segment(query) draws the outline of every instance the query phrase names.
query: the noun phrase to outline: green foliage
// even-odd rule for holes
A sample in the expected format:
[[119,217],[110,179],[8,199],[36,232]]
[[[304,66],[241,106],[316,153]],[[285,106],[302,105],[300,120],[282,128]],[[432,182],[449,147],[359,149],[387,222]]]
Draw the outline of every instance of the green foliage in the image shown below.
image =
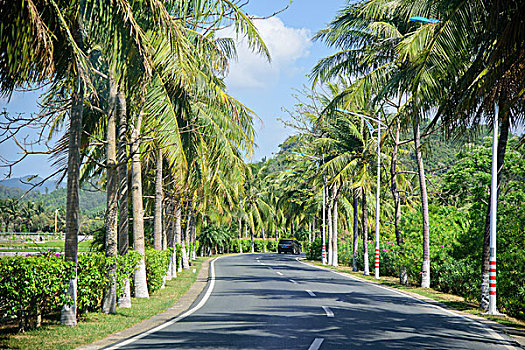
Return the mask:
[[252,244],[251,240],[247,239],[232,239],[230,243],[230,252],[235,253],[240,253],[240,249],[242,246],[242,253],[251,252],[251,244]]
[[[44,314],[59,312],[63,304],[69,282],[74,272],[72,263],[64,261],[63,255],[49,251],[46,255],[22,257],[8,257],[0,259],[0,318],[18,316],[22,321],[29,316],[34,317],[39,313]],[[82,254],[78,256],[77,275],[77,306],[79,313],[98,310],[101,306],[101,302],[104,290],[108,283],[107,272],[109,265],[117,263],[117,293],[122,292],[124,278],[131,278],[141,255],[131,251],[129,255],[112,258],[108,258],[101,254]]]
[[[312,243],[309,249],[306,250],[306,258],[310,260],[321,260],[322,256],[322,241],[320,237],[317,237]],[[343,255],[339,255],[341,260],[344,256],[344,254],[342,254]]]
[[65,294],[72,271],[71,264],[67,262],[58,254],[51,253],[44,256],[37,256],[25,257],[19,256],[0,259],[0,318],[18,316],[22,326],[28,317],[35,318],[38,312],[42,314],[59,311],[63,303],[63,298]]
[[148,289],[149,293],[153,293],[161,288],[164,282],[164,278],[166,274],[168,269],[171,256],[171,249],[164,251],[160,250],[156,250],[152,248],[146,248],[145,254],[145,258]]
[[268,252],[277,252],[277,250],[278,242],[274,240],[267,240],[266,242],[267,246],[266,247]]
[[198,238],[198,242],[200,243],[199,251],[203,252],[209,255],[214,253],[223,252],[225,251],[225,247],[229,246],[232,239],[234,233],[225,226],[221,226],[211,225],[203,228]]

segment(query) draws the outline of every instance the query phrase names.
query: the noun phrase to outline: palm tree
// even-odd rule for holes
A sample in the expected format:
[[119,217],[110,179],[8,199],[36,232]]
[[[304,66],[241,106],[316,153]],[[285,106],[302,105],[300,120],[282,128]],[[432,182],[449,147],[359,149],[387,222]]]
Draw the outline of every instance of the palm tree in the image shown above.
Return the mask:
[[407,94],[406,102],[402,108],[398,108],[398,115],[411,122],[413,131],[420,186],[423,223],[422,227],[423,243],[422,287],[430,287],[429,229],[428,202],[424,166],[421,151],[421,136],[420,132],[421,110],[428,109],[430,97],[428,92],[433,89],[433,81],[429,78],[430,68],[422,69],[423,66],[414,66],[414,51],[420,52],[423,47],[415,47],[424,40],[416,41],[412,35],[410,24],[406,23],[404,13],[395,12],[395,6],[386,1],[364,1],[346,7],[328,28],[318,33],[317,38],[323,39],[331,46],[339,45],[343,50],[320,61],[314,69],[315,76],[324,80],[341,73],[361,76],[351,87],[334,100],[334,106],[343,101],[347,95],[355,91],[362,101],[373,100],[377,105],[392,104],[391,99]]

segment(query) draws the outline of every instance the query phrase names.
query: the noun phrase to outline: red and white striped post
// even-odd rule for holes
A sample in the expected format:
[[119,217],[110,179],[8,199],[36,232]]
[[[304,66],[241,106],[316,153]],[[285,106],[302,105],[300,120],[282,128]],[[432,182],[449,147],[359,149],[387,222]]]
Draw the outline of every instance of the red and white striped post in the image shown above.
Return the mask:
[[325,245],[323,242],[322,247],[322,263],[325,264],[326,264],[326,252]]
[[497,193],[498,189],[497,182],[498,177],[497,160],[498,122],[498,107],[495,103],[495,112],[493,126],[492,162],[491,193],[490,231],[490,259],[489,282],[489,307],[488,314],[494,315],[498,315],[496,293],[496,234],[497,212]]
[[379,276],[379,250],[378,243],[376,244],[375,253],[375,278],[377,279],[381,278]]

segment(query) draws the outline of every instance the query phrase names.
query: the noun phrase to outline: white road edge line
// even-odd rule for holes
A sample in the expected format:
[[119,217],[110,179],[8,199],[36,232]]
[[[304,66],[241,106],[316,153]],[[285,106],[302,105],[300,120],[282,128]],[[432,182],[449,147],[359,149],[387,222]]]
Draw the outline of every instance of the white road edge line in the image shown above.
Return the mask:
[[467,321],[471,322],[484,329],[495,338],[506,342],[502,345],[508,349],[520,349],[513,345],[509,344],[509,340],[506,339],[500,334],[488,326],[478,321],[450,310],[444,308],[437,305],[430,304],[429,302],[422,300],[401,292],[373,283],[356,278],[350,275],[346,275],[342,273],[326,268],[318,266],[305,263],[296,258],[299,263],[309,266],[334,273],[343,277],[348,278],[353,280],[371,285],[411,299],[434,308],[449,314],[452,316],[458,317]]
[[330,308],[326,306],[322,306],[322,308],[323,308],[325,312],[327,317],[332,318],[334,317],[334,313],[330,310]]
[[313,342],[308,349],[309,350],[318,350],[323,342],[324,340],[324,338],[315,338]]
[[310,290],[306,290],[306,291],[310,296],[315,297],[316,297],[315,293]]
[[196,306],[180,315],[174,319],[140,334],[105,349],[108,350],[118,349],[122,347],[132,343],[148,335],[163,329],[189,316],[197,311],[206,303],[210,296],[214,288],[215,280],[215,276],[214,265],[215,261],[223,257],[219,257],[210,262],[210,284],[208,289],[205,294],[201,300]]
[[276,272],[277,274],[283,276],[283,274],[281,272],[277,271]]
[[294,284],[298,284],[299,283],[292,279],[288,280]]

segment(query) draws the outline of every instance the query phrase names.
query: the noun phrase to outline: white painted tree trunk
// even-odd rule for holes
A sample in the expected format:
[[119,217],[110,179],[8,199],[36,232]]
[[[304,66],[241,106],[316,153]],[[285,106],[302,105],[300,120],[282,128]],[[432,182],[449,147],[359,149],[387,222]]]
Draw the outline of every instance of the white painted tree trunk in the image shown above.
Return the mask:
[[135,272],[134,279],[135,298],[149,298],[146,275],[145,261],[144,230],[144,225],[143,208],[141,162],[140,155],[139,139],[142,121],[142,112],[140,112],[135,125],[132,131],[131,139],[132,169],[132,185],[133,225],[134,250],[141,254],[137,270]]
[[[182,211],[180,202],[175,203],[175,243],[180,244],[182,243]],[[180,265],[177,264],[176,269],[178,273],[182,272],[182,257]]]
[[[134,278],[135,284],[135,297],[138,298],[149,298],[149,293],[147,287],[146,276],[146,272],[145,259],[143,258],[139,260],[138,266],[135,272]],[[137,281],[142,281],[143,279],[144,283],[137,284]]]
[[77,87],[72,96],[72,104],[70,116],[70,125],[68,151],[67,195],[66,208],[66,226],[65,249],[65,260],[73,262],[74,266],[65,301],[61,310],[61,324],[68,326],[76,326],[77,306],[77,262],[78,242],[79,220],[79,180],[80,158],[80,146],[82,130],[82,118],[84,95],[84,91],[80,77],[77,77]]
[[[118,185],[117,162],[117,149],[116,145],[117,137],[117,113],[116,109],[117,101],[117,86],[112,71],[110,71],[109,84],[108,116],[107,121],[107,131],[106,135],[107,139],[106,150],[106,186],[107,198],[105,256],[112,258],[116,258],[118,250]],[[102,311],[106,313],[116,314],[116,305],[117,301],[116,288],[117,279],[116,276],[116,263],[112,263],[109,267],[107,272],[110,283],[105,289],[102,306]]]
[[352,264],[352,268],[353,272],[358,271],[357,264],[358,242],[359,235],[358,228],[359,224],[358,217],[358,193],[357,189],[354,189],[353,192],[353,245]]
[[430,266],[429,243],[429,223],[428,200],[425,173],[421,149],[420,137],[419,120],[417,116],[414,125],[414,137],[416,158],[418,167],[418,173],[420,186],[420,190],[422,209],[422,220],[423,224],[422,228],[423,242],[423,257],[421,281],[421,288],[430,288]]
[[369,268],[368,244],[368,230],[367,205],[366,194],[364,189],[362,189],[362,216],[363,230],[362,228],[363,234],[363,239],[364,261],[364,275],[370,275]]
[[337,188],[337,184],[334,184],[334,188],[333,213],[332,217],[333,221],[332,228],[332,266],[338,266],[338,245],[337,247],[338,239],[338,212],[337,193],[338,189]]
[[[118,154],[119,199],[118,197],[119,207],[118,232],[118,247],[119,255],[123,256],[128,254],[129,246],[129,236],[128,197],[128,180],[127,131],[127,107],[125,94],[119,90],[118,97],[119,106],[118,113],[119,117]],[[125,278],[123,292],[118,297],[117,306],[123,308],[131,308],[131,294],[129,278]]]

